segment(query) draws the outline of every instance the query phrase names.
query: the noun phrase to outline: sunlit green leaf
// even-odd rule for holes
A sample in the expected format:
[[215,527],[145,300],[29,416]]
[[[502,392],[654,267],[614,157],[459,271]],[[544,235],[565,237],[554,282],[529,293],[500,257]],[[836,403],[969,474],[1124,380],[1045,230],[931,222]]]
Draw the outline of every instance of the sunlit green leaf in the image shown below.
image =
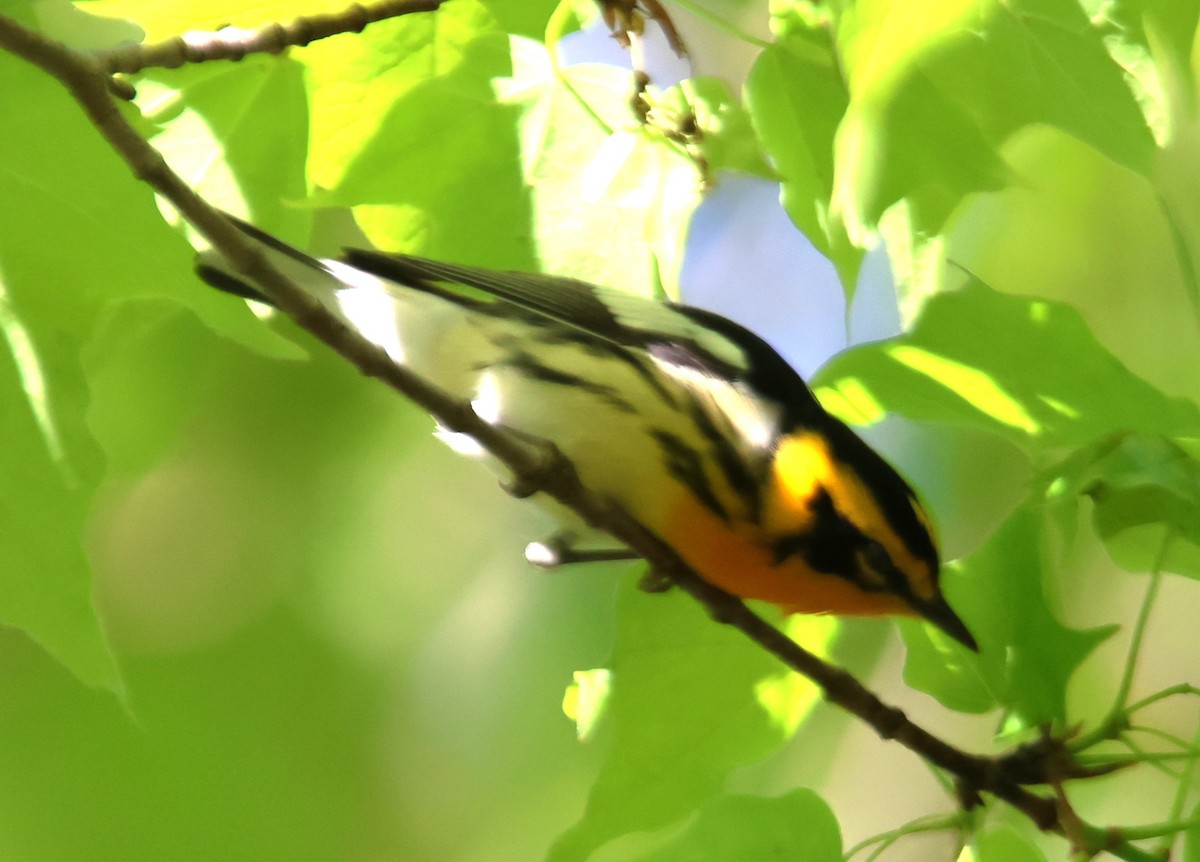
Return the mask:
[[510,74],[509,39],[483,4],[468,0],[448,4],[435,15],[415,15],[380,23],[361,34],[317,42],[296,54],[309,71],[312,129],[309,181],[323,191],[319,203],[352,206],[386,206],[394,210],[384,231],[376,219],[364,222],[371,239],[385,248],[420,250],[433,256],[465,259],[471,249],[471,262],[506,267],[528,266],[528,204],[520,181],[515,108],[496,102],[492,81]]
[[877,0],[848,6],[838,21],[837,38],[851,100],[837,138],[838,175],[834,193],[834,206],[843,212],[853,238],[871,230],[887,207],[906,197],[915,214],[914,228],[919,235],[934,236],[965,194],[998,187],[1009,179],[996,149],[1015,130],[1035,122],[1057,126],[1134,171],[1149,172],[1154,140],[1117,64],[1108,56],[1100,35],[1075,2],[968,0],[923,8],[921,15],[904,5]]
[[1164,3],[1153,0],[1116,0],[1101,4],[1093,20],[1104,37],[1106,48],[1126,72],[1148,124],[1154,131],[1160,145],[1166,143],[1173,126],[1186,121],[1185,116],[1175,116],[1194,97],[1195,87],[1190,70],[1192,45],[1200,13],[1200,6],[1192,0],[1170,0]]
[[[782,667],[773,675],[763,677],[756,686],[756,698],[786,737],[794,733],[821,699],[822,695],[817,685],[807,678]],[[783,627],[791,638],[814,655],[827,660],[840,627],[837,618],[826,616],[792,615]]]
[[573,681],[564,694],[563,707],[564,714],[576,723],[577,735],[580,741],[588,741],[593,735],[606,706],[611,687],[611,671],[605,668],[574,672]]
[[644,131],[636,124],[629,106],[629,76],[625,70],[588,63],[562,70],[566,82],[558,80],[541,43],[514,40],[512,77],[495,83],[502,101],[519,109],[520,179],[531,210],[524,228],[539,268],[648,295],[665,286],[669,294],[678,295],[677,280],[691,216],[700,199],[702,178],[693,162],[664,136]]
[[922,420],[965,423],[996,432],[1032,452],[1051,446],[1080,445],[1114,431],[1133,428],[1169,434],[1193,434],[1200,431],[1200,412],[1194,403],[1167,396],[1130,371],[1096,340],[1077,311],[1064,303],[1004,295],[973,281],[961,290],[933,297],[908,333],[889,340],[850,349],[831,360],[813,379],[819,394],[854,405],[862,417],[891,411]]
[[297,17],[345,10],[345,5],[333,0],[258,0],[251,4],[235,0],[172,0],[168,3],[149,3],[144,0],[94,0],[85,4],[89,10],[100,15],[134,20],[146,30],[148,40],[155,41],[172,37],[191,30],[214,30],[227,25],[248,28],[263,26],[275,22],[289,23]]
[[155,70],[153,78],[140,80],[138,104],[160,131],[150,139],[180,176],[210,203],[243,218],[250,218],[287,238],[303,241],[311,228],[311,213],[294,205],[307,195],[305,175],[309,128],[302,67],[293,60],[255,56],[241,62],[193,65],[177,70]]

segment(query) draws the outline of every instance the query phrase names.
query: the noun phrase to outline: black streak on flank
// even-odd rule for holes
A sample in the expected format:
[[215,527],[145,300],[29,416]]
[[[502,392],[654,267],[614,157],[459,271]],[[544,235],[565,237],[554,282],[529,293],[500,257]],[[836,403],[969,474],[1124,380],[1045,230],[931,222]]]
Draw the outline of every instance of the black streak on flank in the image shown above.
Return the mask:
[[581,348],[591,355],[616,360],[632,369],[654,392],[662,401],[673,408],[678,406],[678,399],[675,393],[666,386],[659,370],[650,363],[640,351],[584,332],[559,325],[554,325],[542,329],[538,334],[538,340],[546,344],[559,345],[567,344]]
[[[649,363],[640,352],[595,335],[585,330],[564,325],[555,320],[502,300],[479,304],[473,311],[498,319],[518,320],[535,330],[528,337],[540,344],[551,346],[570,346],[591,357],[614,360],[630,368],[654,391],[655,395],[671,407],[677,407],[677,396],[665,384],[660,372]],[[490,338],[494,344],[505,349],[519,349],[520,339],[508,334]]]
[[690,405],[690,418],[702,435],[710,444],[713,455],[728,485],[745,504],[749,520],[759,524],[762,514],[762,486],[741,454],[729,437],[718,429],[698,399],[693,398]]
[[716,495],[704,472],[699,454],[685,443],[676,435],[659,428],[651,428],[650,432],[661,449],[668,472],[689,489],[702,504],[728,524],[731,517]]
[[637,412],[635,406],[619,395],[613,387],[550,367],[538,361],[536,357],[524,351],[512,351],[501,362],[495,363],[493,367],[505,367],[514,369],[528,378],[555,385],[560,385],[590,394],[617,410],[630,414]]

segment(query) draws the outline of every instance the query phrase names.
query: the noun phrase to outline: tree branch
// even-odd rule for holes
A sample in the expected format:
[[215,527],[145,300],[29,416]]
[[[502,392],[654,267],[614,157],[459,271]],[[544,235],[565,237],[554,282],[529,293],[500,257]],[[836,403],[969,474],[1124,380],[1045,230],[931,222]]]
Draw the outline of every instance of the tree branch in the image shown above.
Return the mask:
[[826,698],[862,719],[884,739],[892,739],[956,776],[968,805],[982,792],[1002,799],[1026,815],[1039,829],[1065,835],[1091,855],[1104,850],[1130,862],[1153,862],[1158,858],[1128,843],[1119,834],[1066,819],[1057,799],[1036,794],[1021,785],[1030,781],[1010,757],[988,758],[961,751],[910,721],[902,711],[881,701],[848,673],[821,660],[755,614],[742,601],[700,578],[663,540],[610,501],[592,493],[582,485],[571,463],[549,443],[532,443],[480,419],[469,404],[461,402],[393,362],[383,350],[365,339],[268,263],[267,259],[221,214],[192,191],[116,109],[108,89],[108,66],[25,28],[10,18],[0,15],[0,46],[51,74],[69,90],[103,136],[128,163],[132,172],[166,198],[240,272],[254,281],[271,300],[294,321],[369,376],[377,378],[433,415],[445,428],[472,436],[513,473],[512,491],[519,494],[544,493],[578,513],[588,523],[613,535],[643,556],[652,567],[703,604],[715,620],[734,626],[790,667],[820,685]]
[[99,66],[108,73],[135,73],[148,68],[176,68],[185,64],[221,60],[239,60],[250,54],[263,53],[277,54],[289,47],[301,47],[318,40],[345,33],[358,33],[371,23],[416,13],[436,11],[446,0],[383,0],[375,3],[355,4],[340,12],[300,17],[287,24],[275,22],[249,30],[227,27],[215,32],[194,31],[156,43],[126,46],[96,53],[94,57]]

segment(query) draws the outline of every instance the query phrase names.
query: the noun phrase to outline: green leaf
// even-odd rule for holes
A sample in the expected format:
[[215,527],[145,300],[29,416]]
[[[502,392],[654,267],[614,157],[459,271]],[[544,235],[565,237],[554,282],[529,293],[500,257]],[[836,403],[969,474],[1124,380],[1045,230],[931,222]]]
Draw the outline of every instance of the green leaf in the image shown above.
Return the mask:
[[903,328],[907,329],[930,297],[945,287],[943,276],[946,271],[946,237],[941,234],[930,236],[921,232],[916,225],[916,211],[909,201],[901,201],[884,213],[879,224],[879,231],[886,247],[888,264],[895,285],[897,305]]
[[[513,41],[512,76],[496,83],[499,100],[519,110],[520,180],[529,191],[531,214],[528,224],[536,258],[544,270],[629,289],[645,294],[652,292],[645,253],[612,255],[613,248],[637,248],[644,240],[642,223],[629,218],[631,212],[617,200],[597,198],[606,187],[615,193],[650,198],[653,193],[621,185],[621,165],[634,149],[652,145],[648,138],[625,133],[618,144],[606,144],[614,129],[630,124],[628,72],[591,63],[561,70],[564,80],[558,78],[543,44],[525,40]],[[615,152],[623,142],[625,152]]]
[[81,545],[85,519],[102,470],[101,455],[84,422],[89,398],[78,355],[105,300],[142,289],[159,291],[173,269],[190,271],[190,253],[161,223],[148,190],[139,188],[58,83],[9,55],[0,53],[0,174],[0,199],[13,203],[0,209],[0,422],[5,426],[0,461],[5,500],[0,515],[0,621],[24,631],[86,683],[120,691],[119,675],[91,606],[89,566]]
[[1192,44],[1200,15],[1200,5],[1191,0],[1116,0],[1101,5],[1093,19],[1113,59],[1123,68],[1148,124],[1161,146],[1169,143],[1171,129],[1181,122],[1187,123],[1188,107],[1194,98],[1195,86],[1190,69]]
[[549,858],[558,862],[584,859],[607,841],[630,832],[658,829],[681,817],[718,792],[731,768],[758,760],[776,748],[790,733],[789,723],[763,706],[757,696],[760,685],[782,673],[777,661],[738,633],[713,623],[694,600],[680,594],[646,595],[627,580],[619,596],[619,622],[605,717],[612,744],[589,796],[584,818],[558,839]]
[[[0,459],[10,506],[3,519],[3,563],[0,567],[0,620],[22,629],[86,683],[121,690],[119,675],[91,606],[91,571],[81,545],[90,508],[105,465],[89,422],[96,407],[88,373],[104,361],[114,342],[91,349],[86,369],[82,356],[115,303],[134,298],[155,298],[191,307],[210,327],[274,353],[296,351],[263,327],[241,304],[202,286],[192,274],[193,251],[164,224],[148,188],[140,185],[61,87],[47,76],[5,54],[0,59],[0,163],[0,198],[21,204],[0,209],[0,304],[3,308],[3,415],[11,436]],[[147,415],[158,415],[157,390],[147,392]],[[172,432],[164,422],[154,434],[162,448]]]
[[489,0],[488,9],[495,15],[504,31],[530,38],[540,38],[544,35],[547,23],[560,0]]
[[611,687],[611,671],[605,668],[573,672],[573,681],[568,687],[563,699],[563,711],[576,725],[576,735],[581,742],[590,740],[593,736],[604,710]]
[[668,295],[679,296],[677,283],[692,213],[701,200],[701,176],[689,158],[659,134],[648,133],[635,124],[628,104],[630,80],[626,70],[594,64],[577,65],[561,71],[559,80],[542,45],[518,40],[513,51],[513,78],[502,83],[501,99],[521,108],[520,128],[522,180],[531,192],[533,240],[540,268],[652,296],[665,286]]
[[1034,845],[1010,827],[998,827],[982,833],[976,837],[975,846],[976,853],[975,862],[1046,862],[1046,856]]
[[519,175],[515,108],[497,102],[492,81],[510,75],[509,38],[482,3],[467,0],[445,5],[434,15],[415,15],[382,22],[353,37],[322,40],[297,53],[309,72],[313,136],[309,164],[310,183],[327,191],[316,202],[349,206],[380,205],[394,207],[387,236],[371,221],[364,222],[373,241],[386,248],[418,248],[431,256],[462,259],[486,236],[485,253],[470,258],[471,262],[504,267],[528,265],[528,203]]
[[834,263],[847,295],[853,292],[863,254],[851,241],[841,217],[831,206],[834,184],[834,141],[837,128],[849,101],[825,28],[796,15],[776,20],[782,31],[779,41],[762,51],[748,77],[743,97],[754,125],[781,178],[781,202],[791,219],[821,253]]
[[147,300],[119,303],[98,321],[96,333],[83,350],[83,365],[92,395],[87,424],[106,455],[109,474],[133,475],[150,469],[166,455],[177,441],[182,424],[194,415],[198,407],[195,398],[203,376],[196,373],[209,359],[215,337],[211,331],[197,326],[191,316],[181,311],[179,304],[163,300]]
[[1094,525],[1113,560],[1127,570],[1136,572],[1169,571],[1200,579],[1200,462],[1179,444],[1161,436],[1138,434],[1113,436],[1081,450],[1043,476],[1050,498],[1084,495],[1092,499]]
[[0,436],[5,441],[0,457],[0,487],[5,488],[0,510],[0,622],[21,629],[84,682],[121,692],[119,675],[100,628],[90,599],[90,568],[81,543],[95,485],[96,454],[82,434],[80,393],[65,391],[78,381],[55,372],[45,351],[39,352],[30,335],[5,302],[0,301]]
[[772,798],[742,795],[726,795],[715,797],[704,804],[688,827],[668,842],[643,855],[628,857],[631,862],[727,862],[734,859],[749,862],[783,862],[787,860],[803,860],[807,862],[841,862],[843,856],[840,830],[835,815],[827,804],[812,790],[797,789],[783,796]]
[[837,355],[813,379],[820,398],[844,416],[873,422],[889,411],[922,420],[963,423],[996,432],[1032,453],[1054,446],[1078,446],[1115,431],[1133,429],[1170,435],[1200,433],[1200,412],[1194,403],[1169,397],[1130,371],[1097,341],[1077,311],[1065,303],[1003,295],[974,280],[961,290],[936,296],[928,302],[909,333],[882,342],[856,347]]
[[[301,242],[311,230],[311,213],[289,204],[306,196],[305,169],[308,130],[302,70],[294,61],[253,56],[238,64],[221,63],[189,66],[178,70],[159,70],[139,84],[138,105],[157,129],[150,142],[165,155],[172,168],[210,203],[233,214],[248,218],[284,236]],[[301,358],[305,353],[293,343],[264,325],[242,304],[179,271],[188,289],[170,294],[188,307],[215,332],[270,357]],[[105,337],[120,338],[119,331]]]
[[257,0],[251,5],[238,0],[173,0],[169,3],[156,3],[143,0],[94,0],[87,4],[89,10],[103,15],[133,20],[146,30],[148,41],[168,39],[190,30],[215,30],[225,26],[252,28],[267,25],[275,21],[289,23],[298,17],[330,12],[331,6],[328,0]]
[[[789,737],[798,729],[821,699],[821,691],[817,685],[802,675],[781,667],[775,674],[763,677],[756,686],[755,697],[785,736]],[[837,617],[796,614],[788,618],[781,626],[789,637],[820,658],[828,658],[840,627]]]
[[904,676],[909,685],[931,694],[948,707],[969,712],[983,712],[995,706],[1003,707],[1023,726],[1066,720],[1065,692],[1072,673],[1092,650],[1115,631],[1115,626],[1076,631],[1061,624],[1049,608],[1044,585],[1046,574],[1043,559],[1043,527],[1040,509],[1028,503],[1017,510],[978,551],[946,568],[942,585],[949,601],[960,612],[981,647],[979,654],[972,653],[930,627],[902,619],[901,628],[909,653]]
[[158,70],[138,83],[138,104],[148,119],[161,128],[151,141],[188,185],[213,205],[292,237],[306,237],[313,219],[308,211],[293,205],[307,194],[305,175],[309,128],[303,68],[290,57],[251,56],[240,62],[190,65],[177,70]]
[[930,8],[920,15],[884,0],[849,5],[837,23],[838,50],[849,86],[850,102],[837,138],[838,175],[833,199],[856,240],[872,231],[884,211],[903,198],[910,200],[917,235],[934,236],[967,193],[999,188],[1008,181],[1007,170],[996,149],[1015,131],[1036,122],[1056,126],[1134,171],[1148,174],[1154,150],[1152,137],[1119,66],[1107,54],[1100,34],[1073,0],[1021,0],[1011,3],[994,0],[972,0]]

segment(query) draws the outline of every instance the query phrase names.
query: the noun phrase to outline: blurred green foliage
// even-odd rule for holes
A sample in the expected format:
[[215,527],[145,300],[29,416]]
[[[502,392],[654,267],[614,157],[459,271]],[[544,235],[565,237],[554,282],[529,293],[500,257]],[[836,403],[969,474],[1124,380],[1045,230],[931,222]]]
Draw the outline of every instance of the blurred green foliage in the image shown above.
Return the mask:
[[[891,858],[925,858],[961,845],[978,861],[1054,859],[1066,849],[1001,814],[921,820],[956,804],[939,780],[814,701],[813,690],[679,595],[643,596],[628,566],[544,576],[526,570],[518,548],[548,527],[497,490],[495,479],[432,443],[429,420],[290,326],[198,285],[191,248],[55,82],[0,53],[0,606],[0,854],[9,859],[572,860],[832,859],[875,832]],[[554,2],[452,0],[436,13],[404,17],[277,56],[148,71],[133,78],[139,98],[120,109],[210,200],[318,253],[355,239],[481,265],[551,270],[640,291],[676,293],[692,210],[730,170],[772,178],[795,225],[833,262],[849,296],[870,246],[882,242],[891,259],[905,332],[834,356],[813,381],[829,409],[862,424],[899,416],[921,456],[905,464],[961,558],[948,565],[945,587],[985,649],[975,657],[918,624],[903,624],[906,660],[903,689],[884,622],[793,622],[789,632],[881,686],[927,725],[981,750],[1082,724],[1081,757],[1129,756],[1168,763],[1156,785],[1143,767],[1079,789],[1081,815],[1095,822],[1160,821],[1167,840],[1190,824],[1195,729],[1193,628],[1198,537],[1200,163],[1193,44],[1198,2],[839,3],[712,4],[709,18],[676,12],[686,31],[742,39],[748,14],[770,39],[743,87],[708,76],[650,94],[651,125],[634,121],[628,70],[588,64],[561,69],[540,41]],[[90,50],[127,38],[339,10],[338,4],[10,0],[2,12]],[[582,744],[560,704],[576,670],[608,668]],[[1149,583],[1161,618],[1133,675]],[[702,137],[682,134],[692,109]]]

